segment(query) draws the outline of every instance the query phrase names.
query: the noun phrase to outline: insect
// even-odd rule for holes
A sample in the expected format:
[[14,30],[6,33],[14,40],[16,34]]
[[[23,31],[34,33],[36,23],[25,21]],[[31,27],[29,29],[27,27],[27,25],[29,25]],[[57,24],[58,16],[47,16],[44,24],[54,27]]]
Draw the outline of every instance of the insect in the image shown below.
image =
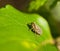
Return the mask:
[[35,33],[39,35],[43,34],[42,33],[42,29],[34,22],[33,21],[30,25],[30,29]]

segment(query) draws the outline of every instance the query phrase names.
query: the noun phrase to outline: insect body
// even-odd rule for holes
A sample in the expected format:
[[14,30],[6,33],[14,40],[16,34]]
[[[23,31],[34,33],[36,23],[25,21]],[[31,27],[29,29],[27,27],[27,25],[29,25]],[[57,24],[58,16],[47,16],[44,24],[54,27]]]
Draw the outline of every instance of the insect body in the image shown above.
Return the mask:
[[31,26],[32,31],[39,35],[41,35],[42,34],[42,30],[41,29],[34,21],[33,23],[32,21]]

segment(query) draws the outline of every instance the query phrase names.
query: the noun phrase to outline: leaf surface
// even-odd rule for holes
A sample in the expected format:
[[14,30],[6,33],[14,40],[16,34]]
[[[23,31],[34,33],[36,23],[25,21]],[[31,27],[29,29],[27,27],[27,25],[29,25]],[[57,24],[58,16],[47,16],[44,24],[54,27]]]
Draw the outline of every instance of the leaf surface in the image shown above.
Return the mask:
[[[0,8],[0,51],[34,51],[34,49],[36,49],[40,43],[45,42],[43,41],[48,41],[49,40],[48,44],[49,42],[50,44],[53,39],[50,32],[49,26],[46,20],[40,16],[36,14],[30,14],[24,13],[20,11],[19,11],[11,6],[9,5],[8,5],[4,8]],[[42,30],[43,34],[42,32],[42,35],[38,35],[37,37],[37,34],[31,31],[27,25],[28,24],[32,23],[30,22],[36,22],[37,26],[38,24],[39,26]]]

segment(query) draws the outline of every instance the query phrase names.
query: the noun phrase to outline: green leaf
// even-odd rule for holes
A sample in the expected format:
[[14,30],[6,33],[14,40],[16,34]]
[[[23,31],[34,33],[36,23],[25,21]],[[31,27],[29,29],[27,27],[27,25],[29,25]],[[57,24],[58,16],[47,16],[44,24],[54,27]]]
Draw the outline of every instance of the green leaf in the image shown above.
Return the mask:
[[32,0],[30,3],[28,10],[30,11],[34,10],[38,10],[43,4],[44,6],[44,3],[48,0]]
[[53,16],[53,20],[54,19],[59,22],[60,22],[60,1],[58,1],[56,5],[52,10],[51,8],[51,12]]
[[[42,45],[40,43],[44,42],[45,40],[47,42],[48,40],[48,44],[49,43],[53,42],[53,39],[50,32],[49,26],[46,20],[40,16],[36,14],[27,14],[20,11],[19,11],[11,6],[9,5],[8,5],[4,8],[0,8],[0,51],[34,51],[34,49],[35,49],[39,46],[37,45]],[[32,22],[36,22],[37,26],[38,24],[39,26],[42,30],[42,35],[38,35],[37,37],[37,34],[31,31],[27,25],[28,24]]]
[[55,46],[50,44],[47,44],[43,46],[38,46],[40,47],[36,50],[39,51],[58,51],[56,47]]
[[45,2],[45,7],[49,10],[55,6],[57,0],[47,0],[46,4]]

